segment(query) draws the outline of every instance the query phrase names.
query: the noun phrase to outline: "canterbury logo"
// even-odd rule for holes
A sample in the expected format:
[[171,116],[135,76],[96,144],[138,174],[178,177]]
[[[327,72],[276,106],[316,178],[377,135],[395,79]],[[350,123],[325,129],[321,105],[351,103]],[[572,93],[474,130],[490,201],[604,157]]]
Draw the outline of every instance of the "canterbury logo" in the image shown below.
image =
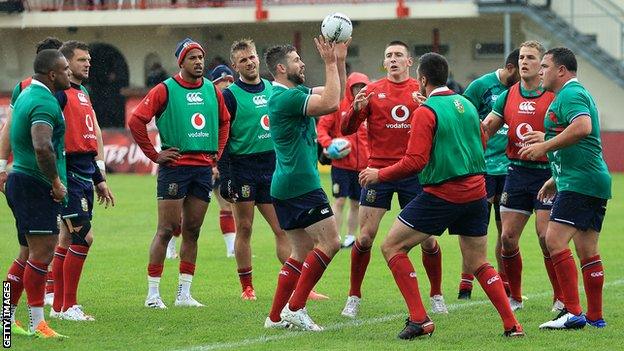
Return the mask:
[[500,279],[499,275],[497,275],[487,280],[487,284],[490,285],[495,282],[499,280],[500,280]]
[[531,101],[524,101],[519,104],[519,112],[522,113],[527,114],[531,114],[535,113],[535,102]]
[[85,94],[83,93],[79,93],[77,94],[78,100],[82,103],[88,104],[88,100]]
[[329,209],[327,208],[325,208],[321,210],[320,213],[324,215],[329,213]]
[[408,108],[404,105],[397,105],[392,108],[391,112],[392,118],[399,122],[403,122],[407,120],[410,116],[410,112]]
[[19,282],[22,280],[19,277],[9,273],[8,275],[7,273],[7,280],[16,281],[14,282]]
[[268,102],[265,96],[263,95],[253,96],[252,100],[255,105],[266,105]]
[[289,272],[284,270],[280,270],[279,275],[288,276],[289,274]]
[[201,93],[187,93],[186,96],[187,101],[190,103],[196,104],[203,103],[203,98],[201,97]]
[[592,272],[590,275],[591,277],[596,278],[602,277],[604,276],[604,272],[602,271],[598,271],[600,272]]
[[410,272],[409,275],[410,278],[416,278],[417,276],[416,272]]

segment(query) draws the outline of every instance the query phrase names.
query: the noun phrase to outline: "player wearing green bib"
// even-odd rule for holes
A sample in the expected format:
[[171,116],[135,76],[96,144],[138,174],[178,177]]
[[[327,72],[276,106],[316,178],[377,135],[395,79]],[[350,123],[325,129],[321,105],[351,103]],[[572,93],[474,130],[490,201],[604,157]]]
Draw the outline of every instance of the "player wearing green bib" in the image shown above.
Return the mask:
[[519,244],[521,235],[531,215],[535,212],[535,226],[547,273],[553,289],[553,300],[552,311],[563,309],[562,301],[563,297],[545,242],[545,236],[552,202],[537,200],[537,192],[551,176],[547,158],[543,157],[530,160],[520,156],[519,150],[527,144],[526,134],[533,131],[544,131],[543,116],[554,98],[554,94],[543,89],[539,75],[540,61],[545,50],[540,42],[530,41],[520,44],[519,63],[521,80],[500,95],[493,107],[492,111],[483,122],[484,128],[489,136],[493,135],[506,123],[509,127],[508,134],[507,153],[510,163],[502,195],[500,201],[502,228],[501,239],[502,243],[501,256],[509,283],[510,301],[513,310],[522,309],[522,277],[523,263]]
[[[175,53],[180,72],[154,87],[136,108],[128,124],[135,140],[147,157],[159,164],[157,188],[158,212],[158,226],[151,246],[148,267],[148,291],[145,307],[161,309],[167,308],[160,296],[159,286],[168,244],[174,232],[181,229],[182,241],[180,251],[179,282],[174,306],[203,307],[191,295],[190,290],[194,274],[197,255],[197,242],[208,206],[213,185],[213,168],[221,154],[227,140],[229,127],[229,114],[224,104],[222,95],[210,81],[204,78],[204,50],[199,43],[187,38],[178,43]],[[146,125],[155,117],[163,150],[157,152],[148,136]]]
[[268,102],[268,112],[276,157],[276,167],[273,176],[270,191],[279,223],[285,231],[291,245],[291,252],[280,273],[271,311],[265,322],[265,328],[281,328],[293,325],[304,330],[319,331],[323,329],[310,318],[305,307],[307,297],[340,247],[340,239],[329,201],[321,187],[317,165],[317,148],[315,124],[315,117],[331,113],[338,109],[341,97],[344,93],[346,76],[345,63],[348,43],[331,43],[321,36],[314,41],[325,66],[326,83],[324,87],[311,89],[302,85],[305,80],[305,65],[292,45],[275,46],[267,50],[265,61],[275,80],[272,94]]
[[22,92],[15,102],[10,130],[10,141],[14,156],[13,170],[7,179],[6,190],[7,201],[15,217],[18,234],[26,239],[29,252],[23,275],[23,283],[27,296],[30,320],[30,332],[45,338],[56,338],[63,337],[48,326],[44,319],[44,300],[46,277],[48,266],[51,261],[59,232],[61,208],[60,202],[65,201],[66,189],[65,151],[64,146],[65,123],[59,104],[53,94],[58,90],[64,90],[70,87],[68,62],[58,50],[48,49],[40,52],[35,59],[32,84]]
[[411,249],[433,236],[440,236],[448,229],[449,234],[458,235],[464,264],[470,273],[474,274],[502,319],[506,337],[524,336],[523,330],[512,312],[501,280],[497,272],[487,261],[487,235],[488,215],[484,175],[485,171],[484,146],[477,110],[467,99],[456,94],[446,86],[449,68],[445,57],[435,53],[426,53],[419,58],[417,77],[421,94],[428,99],[413,112],[409,142],[404,156],[394,164],[380,169],[369,167],[360,173],[359,180],[363,187],[380,182],[394,181],[417,174],[424,190],[402,209],[381,246],[382,252],[396,283],[404,298],[409,311],[409,316],[402,331],[398,334],[398,338],[409,340],[434,333],[435,327],[423,305],[414,268],[408,255]]
[[[546,235],[546,241],[564,297],[565,309],[553,320],[542,324],[539,328],[552,329],[576,329],[584,327],[586,323],[599,328],[607,326],[602,315],[602,290],[604,282],[604,271],[598,248],[598,240],[606,210],[607,200],[611,198],[611,178],[602,154],[599,115],[594,99],[584,86],[576,79],[577,63],[574,53],[567,48],[559,47],[546,52],[541,63],[541,74],[544,88],[555,93],[556,97],[544,118],[545,134],[533,133],[530,140],[532,144],[522,149],[521,154],[531,160],[547,155],[554,175],[542,188],[539,193],[540,198],[555,198]],[[583,315],[579,300],[577,269],[568,243],[573,239],[580,262],[587,301],[587,314]]]
[[[494,207],[495,220],[498,233],[495,250],[499,273],[507,291],[509,288],[508,278],[504,272],[504,267],[501,256],[501,238],[502,228],[499,202],[503,189],[509,163],[506,153],[508,125],[504,124],[498,132],[489,139],[485,150],[486,174],[485,178],[489,212]],[[491,111],[494,104],[500,95],[519,80],[518,59],[520,49],[516,49],[507,56],[504,68],[500,68],[477,79],[469,85],[463,94],[477,109],[480,119],[484,120]],[[463,267],[459,288],[458,299],[470,299],[474,276],[470,274]]]
[[285,233],[280,227],[272,202],[270,191],[272,175],[275,170],[275,155],[268,114],[268,102],[273,90],[273,85],[268,81],[259,77],[260,64],[254,41],[246,39],[233,42],[230,53],[231,65],[241,77],[222,92],[231,117],[229,137],[227,147],[229,158],[229,177],[232,181],[228,189],[235,194],[233,205],[236,225],[235,254],[242,291],[241,298],[245,300],[257,300],[252,282],[252,261],[251,238],[255,207],[269,224],[275,236],[277,257],[283,265],[289,255],[290,249]]

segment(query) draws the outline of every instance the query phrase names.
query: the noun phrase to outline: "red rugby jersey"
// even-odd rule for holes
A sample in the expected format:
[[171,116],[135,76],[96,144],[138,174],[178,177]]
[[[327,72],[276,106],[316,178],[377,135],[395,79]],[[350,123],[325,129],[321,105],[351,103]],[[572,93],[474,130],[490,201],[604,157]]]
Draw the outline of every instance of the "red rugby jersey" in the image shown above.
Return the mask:
[[346,135],[355,133],[362,122],[366,120],[368,129],[369,167],[380,168],[392,165],[402,158],[406,151],[411,125],[412,112],[420,105],[415,95],[419,92],[419,84],[415,79],[411,78],[399,83],[392,82],[385,77],[366,86],[364,92],[373,93],[367,106],[358,113],[354,111],[352,106],[342,120],[342,133]]
[[98,145],[95,131],[96,117],[89,96],[83,92],[79,85],[72,84],[71,87],[63,92],[67,100],[64,107],[63,112],[66,124],[65,147],[67,153],[90,153],[97,154],[98,150]]

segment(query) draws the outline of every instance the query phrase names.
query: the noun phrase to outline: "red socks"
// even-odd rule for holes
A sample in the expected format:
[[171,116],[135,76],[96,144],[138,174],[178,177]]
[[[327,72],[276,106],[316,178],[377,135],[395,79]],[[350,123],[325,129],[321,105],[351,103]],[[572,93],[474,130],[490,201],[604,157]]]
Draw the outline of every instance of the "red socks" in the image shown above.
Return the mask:
[[235,225],[234,217],[233,216],[232,211],[222,210],[220,212],[220,226],[222,233],[223,234],[234,233],[236,232]]
[[388,265],[394,277],[396,283],[403,296],[408,308],[410,316],[410,320],[414,322],[422,322],[427,318],[427,314],[423,304],[419,290],[416,274],[412,264],[407,255],[403,253],[400,253],[395,255],[389,260]]
[[570,249],[566,249],[556,254],[551,254],[551,257],[558,281],[563,293],[565,308],[571,313],[578,316],[582,311],[579,300],[578,287],[578,272]]
[[508,330],[519,324],[512,311],[507,297],[505,291],[502,280],[494,268],[489,263],[485,263],[476,270],[475,275],[486,294],[498,312],[503,322],[505,330]]
[[553,290],[553,294],[554,300],[558,300],[563,302],[563,294],[558,282],[551,258],[544,256],[544,262],[548,276],[552,286]]
[[466,273],[461,273],[461,279],[459,287],[459,290],[472,290],[473,286],[474,275]]
[[[149,277],[160,278],[162,275],[163,270],[164,266],[163,264],[148,264],[148,275]],[[180,264],[181,266],[183,261],[182,260]]]
[[[180,261],[179,268],[179,273],[182,274],[194,275],[196,265],[192,263],[184,261]],[[157,266],[160,266],[160,271],[158,275],[156,276],[160,277],[162,274],[163,265],[154,265],[152,266],[156,266],[156,271],[158,268]],[[150,276],[152,276],[151,273]],[[149,272],[149,267],[148,270]]]
[[253,288],[252,279],[252,268],[250,265],[250,267],[239,269],[238,270],[239,279],[243,290],[248,286]]
[[68,249],[66,258],[63,265],[63,311],[64,311],[77,304],[77,290],[83,266],[89,250],[89,246],[75,245],[70,245]]
[[435,248],[430,252],[422,249],[422,262],[429,280],[430,282],[430,297],[433,297],[435,295],[442,295],[441,289],[442,277],[442,256],[440,246],[436,243]]
[[503,250],[501,254],[504,266],[505,272],[508,278],[510,287],[510,293],[511,297],[517,301],[522,301],[521,284],[522,264],[522,260],[519,247],[511,251],[507,251]]
[[291,311],[296,311],[304,307],[305,307],[307,299],[311,291],[320,279],[331,260],[327,255],[317,248],[314,248],[307,256],[304,262],[300,278],[294,291],[293,295],[289,301],[289,306]]
[[361,298],[361,288],[362,284],[371,256],[371,247],[363,247],[357,239],[352,247],[351,254],[351,263],[350,286],[349,296],[356,296]]
[[297,261],[292,258],[288,258],[279,273],[277,285],[269,317],[273,322],[277,322],[281,320],[280,313],[289,300],[301,274],[303,263]]
[[28,260],[24,272],[23,286],[26,292],[28,305],[32,307],[44,307],[45,284],[48,265],[38,262]]
[[54,255],[52,263],[52,274],[54,281],[54,294],[53,309],[57,312],[61,312],[63,306],[64,294],[64,263],[67,253],[67,249],[59,246],[58,245],[55,249]]
[[602,262],[600,256],[597,255],[581,261],[581,266],[583,277],[584,288],[586,293],[587,303],[587,311],[586,315],[588,319],[594,321],[602,318],[602,290],[604,282],[604,272]]
[[9,281],[11,287],[10,304],[17,305],[24,289],[23,279],[26,262],[21,260],[15,259],[8,271],[7,276],[7,281]]

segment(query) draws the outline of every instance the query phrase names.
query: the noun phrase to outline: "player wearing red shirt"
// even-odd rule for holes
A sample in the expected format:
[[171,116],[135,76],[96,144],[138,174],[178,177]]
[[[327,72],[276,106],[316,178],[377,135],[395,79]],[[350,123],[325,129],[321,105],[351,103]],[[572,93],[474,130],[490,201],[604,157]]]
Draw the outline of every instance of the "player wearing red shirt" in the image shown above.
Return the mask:
[[[410,133],[411,113],[420,105],[419,96],[419,83],[410,76],[409,70],[413,62],[406,44],[400,41],[390,42],[384,52],[384,66],[387,71],[387,77],[379,80],[368,85],[357,94],[352,107],[342,121],[342,132],[346,135],[355,133],[362,122],[366,121],[368,132],[369,159],[368,167],[380,168],[392,165],[402,158],[405,152]],[[371,255],[370,251],[382,217],[391,207],[392,196],[396,192],[402,208],[422,191],[417,175],[405,179],[377,184],[362,188],[359,213],[360,223],[360,233],[352,248],[351,257],[351,266],[350,289],[345,307],[342,312],[343,316],[356,318],[361,300],[361,287]],[[448,313],[441,291],[441,250],[434,237],[421,244],[423,264],[431,283],[430,297],[433,313]]]
[[[175,54],[180,68],[179,73],[154,87],[137,107],[128,123],[134,138],[147,157],[159,164],[157,192],[158,206],[158,227],[151,245],[148,269],[148,295],[144,306],[152,308],[166,308],[160,297],[159,286],[167,245],[175,231],[180,227],[181,219],[182,242],[180,251],[179,284],[175,305],[199,307],[204,306],[191,297],[190,288],[194,274],[197,251],[197,241],[208,205],[212,188],[212,169],[223,150],[228,136],[230,118],[221,93],[210,81],[203,78],[204,68],[204,48],[187,37],[178,44]],[[146,125],[155,117],[163,147],[161,152],[156,151],[148,138]]]
[[416,274],[407,254],[415,246],[420,244],[432,236],[439,236],[448,228],[450,235],[458,235],[465,267],[475,275],[502,318],[506,336],[524,336],[522,328],[514,316],[506,296],[502,281],[496,271],[487,261],[487,232],[488,214],[484,176],[485,172],[484,143],[481,137],[479,117],[476,108],[465,98],[456,94],[445,86],[448,76],[448,65],[445,58],[439,54],[429,53],[420,57],[418,72],[421,93],[429,97],[414,113],[409,143],[405,156],[395,164],[381,169],[368,168],[360,173],[360,181],[363,186],[400,179],[417,173],[425,189],[402,210],[382,245],[382,252],[409,309],[409,316],[404,329],[397,335],[402,339],[412,339],[419,336],[432,334],[435,327],[425,310],[420,296]]
[[522,259],[519,246],[519,239],[530,216],[534,211],[536,216],[535,225],[540,245],[544,258],[544,262],[553,290],[553,311],[563,309],[563,294],[557,281],[555,269],[545,242],[545,238],[552,204],[551,200],[541,201],[537,196],[540,189],[551,176],[550,168],[546,157],[533,160],[528,160],[520,156],[519,150],[529,143],[527,136],[537,132],[544,132],[544,117],[554,97],[554,93],[543,90],[539,74],[540,62],[545,50],[543,46],[534,40],[520,44],[519,63],[521,81],[512,86],[497,99],[492,111],[483,122],[487,135],[494,135],[505,123],[509,126],[508,133],[507,156],[510,161],[508,172],[500,202],[502,226],[502,249],[501,256],[509,282],[511,308],[515,310],[523,307],[521,286],[522,266]]
[[347,114],[356,94],[370,82],[367,76],[361,73],[352,72],[347,79],[347,87],[345,91],[345,97],[342,101],[339,110],[329,115],[323,116],[317,124],[318,142],[324,148],[324,152],[331,158],[333,154],[331,145],[335,138],[345,138],[349,143],[351,151],[348,155],[342,158],[333,158],[331,164],[332,192],[335,199],[333,209],[339,232],[342,227],[343,212],[347,197],[350,205],[347,222],[347,232],[342,247],[344,248],[353,246],[358,225],[359,200],[361,192],[361,187],[358,181],[358,173],[365,168],[368,162],[367,128],[364,123],[360,124],[357,132],[350,135],[344,136],[341,131],[341,117]]

